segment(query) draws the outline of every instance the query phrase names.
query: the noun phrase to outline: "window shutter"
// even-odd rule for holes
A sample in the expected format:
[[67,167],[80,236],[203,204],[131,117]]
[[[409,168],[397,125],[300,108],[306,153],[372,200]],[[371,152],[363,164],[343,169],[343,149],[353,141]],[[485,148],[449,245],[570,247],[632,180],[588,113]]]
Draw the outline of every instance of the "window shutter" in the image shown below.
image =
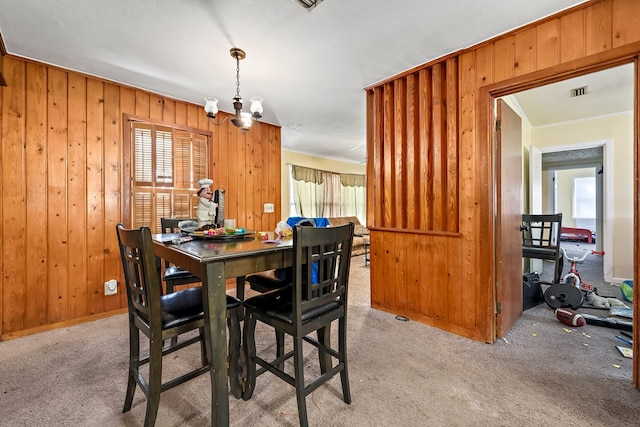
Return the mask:
[[200,179],[208,177],[207,146],[207,138],[201,135],[194,135],[193,138],[193,179],[192,188],[197,188],[197,183]]
[[191,184],[191,152],[190,135],[184,132],[176,131],[174,134],[174,152],[176,176],[175,177],[175,188],[182,188],[186,189],[193,188]]
[[155,234],[161,231],[161,217],[190,218],[195,217],[195,207],[197,203],[196,189],[198,180],[208,176],[208,136],[151,124],[131,121],[132,178],[131,199],[131,223],[134,228],[149,226]]
[[152,185],[152,160],[153,156],[152,133],[150,128],[136,127],[134,130],[134,179],[136,185]]
[[159,185],[168,186],[172,186],[173,182],[173,164],[172,141],[171,131],[157,130],[155,135],[156,147],[155,160],[156,158],[156,183]]

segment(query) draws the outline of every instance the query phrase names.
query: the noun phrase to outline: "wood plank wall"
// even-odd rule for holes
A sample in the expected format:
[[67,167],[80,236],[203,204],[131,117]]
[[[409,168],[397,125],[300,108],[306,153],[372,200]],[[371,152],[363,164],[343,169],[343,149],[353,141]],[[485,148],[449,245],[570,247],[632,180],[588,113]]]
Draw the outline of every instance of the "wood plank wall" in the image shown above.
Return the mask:
[[492,139],[480,113],[488,101],[486,87],[536,74],[548,79],[561,71],[566,73],[582,64],[602,57],[611,62],[618,56],[628,56],[640,40],[640,0],[600,0],[590,2],[501,36],[477,46],[421,66],[366,89],[367,105],[367,147],[368,151],[367,224],[371,229],[371,306],[408,317],[474,339],[489,342],[495,341],[494,241],[493,170]]
[[[226,216],[237,219],[237,225],[258,230],[273,230],[280,215],[280,127],[258,122],[245,136],[228,121],[220,127],[210,125],[201,106],[171,99],[156,94],[11,56],[0,58],[0,69],[9,86],[0,88],[0,259],[2,270],[0,281],[0,317],[2,321],[1,340],[7,339],[119,312],[126,306],[115,227],[118,222],[125,222],[123,184],[129,173],[127,165],[123,165],[124,115],[200,129],[213,135],[210,145],[210,174],[216,188],[227,189]],[[104,296],[104,281],[115,277],[119,282],[118,296]],[[262,214],[263,203],[275,203],[275,213]]]

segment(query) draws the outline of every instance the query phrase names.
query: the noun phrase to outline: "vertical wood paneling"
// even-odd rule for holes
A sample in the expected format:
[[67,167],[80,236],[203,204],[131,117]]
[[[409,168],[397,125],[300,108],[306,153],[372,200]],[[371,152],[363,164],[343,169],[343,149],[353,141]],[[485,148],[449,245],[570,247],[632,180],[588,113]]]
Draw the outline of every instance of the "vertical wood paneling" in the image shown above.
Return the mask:
[[381,162],[383,178],[382,192],[383,216],[381,225],[387,227],[392,227],[395,222],[394,214],[396,205],[394,203],[395,178],[393,174],[393,138],[394,134],[393,111],[393,91],[391,83],[384,86],[383,101],[383,110],[382,115],[384,123],[383,132],[383,146]]
[[395,306],[399,312],[406,312],[408,303],[407,293],[408,291],[407,280],[407,276],[411,268],[407,262],[407,238],[398,238],[394,240],[393,251],[393,259],[394,267],[392,270],[394,274],[394,285],[392,289],[395,293]]
[[419,148],[417,139],[418,135],[418,124],[420,119],[417,115],[418,111],[419,93],[417,86],[417,74],[414,73],[407,76],[406,81],[406,130],[406,162],[405,166],[406,170],[406,196],[405,213],[407,222],[405,226],[409,229],[417,229],[419,226],[419,181],[418,166],[421,160],[418,158]]
[[405,279],[407,283],[407,303],[406,307],[407,313],[420,313],[421,289],[421,283],[425,280],[422,280],[421,272],[420,241],[422,240],[422,236],[414,235],[406,239],[406,246],[405,250],[406,256],[407,273]]
[[[121,209],[120,202],[122,193],[120,184],[122,174],[119,161],[122,156],[121,131],[124,127],[121,121],[119,87],[112,84],[104,84],[104,122],[103,136],[104,140],[103,149],[104,161],[103,159],[104,169],[103,173],[104,181],[104,266],[103,281],[114,279],[123,284],[123,277],[121,273],[121,263],[118,256],[119,250],[115,229],[121,218]],[[104,311],[116,310],[121,305],[118,297],[104,297]],[[125,289],[121,286],[120,293],[124,293]]]
[[[88,305],[90,314],[100,313],[104,311],[104,273],[104,207],[103,170],[104,160],[103,156],[104,96],[104,84],[94,79],[87,79],[87,98],[86,102],[87,116],[86,165],[87,172],[86,177],[87,207],[86,205],[87,225],[86,237],[88,254],[87,267],[87,283]],[[136,91],[136,108],[140,108],[147,112],[149,111],[149,95]],[[143,105],[144,100],[148,103]]]
[[26,64],[26,81],[27,89],[26,96],[25,137],[26,172],[25,181],[27,214],[26,219],[26,235],[27,253],[30,259],[27,270],[25,301],[27,310],[26,317],[26,327],[34,327],[47,323],[47,240],[41,237],[46,236],[47,224],[47,153],[47,71],[44,66],[33,64]]
[[[46,179],[46,232],[48,243],[47,265],[48,273],[48,311],[47,322],[52,323],[68,318],[69,305],[68,246],[67,233],[68,227],[67,208],[66,204],[67,196],[67,128],[68,95],[67,90],[67,73],[59,70],[50,69],[48,75],[48,97],[47,140],[46,149],[48,161]],[[40,211],[43,206],[38,206],[34,211]]]
[[515,53],[514,62],[515,74],[516,76],[535,71],[536,67],[536,42],[535,44],[536,36],[536,28],[532,28],[515,34],[514,39],[514,55]]
[[640,3],[636,0],[613,0],[613,48],[623,46],[640,41]]
[[89,315],[87,287],[87,265],[85,261],[88,257],[86,231],[86,143],[86,107],[87,85],[86,78],[70,72],[68,78],[68,124],[67,175],[68,179],[67,188],[68,243],[69,253],[68,265],[69,279],[69,318],[76,318]]
[[611,48],[613,35],[612,32],[612,0],[607,0],[600,3],[597,3],[585,10],[585,27],[589,30],[585,32],[585,54],[589,55],[605,51]]
[[[473,233],[476,198],[476,172],[474,159],[477,157],[475,139],[476,110],[475,105],[476,100],[475,91],[476,85],[475,52],[470,52],[460,56],[459,60],[460,76],[460,100],[459,104],[460,116],[460,202],[460,208],[461,258],[462,266],[475,265],[476,260],[475,253],[476,246]],[[460,268],[459,272],[462,285],[459,290],[463,301],[480,301],[478,287],[475,283],[473,269]],[[476,304],[471,303],[469,308],[463,311],[462,323],[468,329],[474,330],[476,318]]]
[[431,137],[429,143],[432,156],[432,161],[430,165],[431,171],[431,179],[429,183],[430,187],[432,222],[434,230],[443,230],[443,225],[446,221],[444,208],[446,181],[446,170],[443,164],[443,158],[446,154],[443,144],[445,133],[446,112],[443,107],[444,101],[444,87],[445,82],[444,67],[442,63],[437,63],[432,68],[432,86],[431,91],[432,97],[430,102],[433,107],[431,111],[432,115],[431,120],[432,125],[430,131]]
[[394,122],[393,161],[392,172],[394,188],[392,206],[394,206],[393,222],[392,227],[397,228],[405,228],[407,223],[406,194],[406,186],[407,182],[406,171],[404,165],[406,161],[406,134],[407,122],[406,111],[407,103],[405,79],[400,79],[394,82]]
[[572,13],[565,15],[560,18],[560,58],[561,62],[567,62],[584,56],[585,52],[585,43],[584,10],[579,10]]
[[3,232],[2,240],[3,250],[2,270],[3,316],[2,323],[3,333],[18,331],[26,328],[27,311],[26,274],[28,265],[26,250],[27,243],[24,237],[26,233],[26,205],[25,201],[26,155],[23,146],[25,139],[25,71],[26,67],[24,62],[8,57],[3,60],[3,75],[8,85],[2,88],[3,106],[2,115],[3,119],[2,140],[2,182],[7,184],[3,186],[2,226]]
[[443,229],[446,231],[456,232],[459,228],[459,182],[458,184],[459,168],[458,111],[458,62],[456,57],[447,60],[446,67],[446,116],[447,120],[446,125],[446,182],[447,184],[445,193],[446,197],[446,222]]
[[[232,179],[236,186],[241,175],[241,185],[232,197],[242,208],[239,225],[243,219],[257,228],[268,223],[271,231],[280,215],[280,128],[260,122],[242,138],[234,137],[234,144],[241,140],[243,147],[229,149],[229,134],[242,135],[235,127],[223,126],[223,142],[218,141],[219,128],[209,124],[201,107],[52,67],[11,57],[1,57],[1,69],[10,86],[0,88],[0,230],[2,237],[0,260],[2,271],[0,278],[0,315],[2,319],[2,340],[53,327],[75,323],[88,316],[126,308],[126,293],[123,284],[115,227],[118,222],[127,222],[130,202],[123,198],[123,183],[129,186],[130,154],[123,151],[124,115],[184,126],[193,125],[199,129],[211,129],[210,162],[215,165],[224,162],[222,174],[211,171],[216,180],[216,188],[223,187]],[[117,296],[104,296],[104,282],[113,277],[121,284]],[[266,220],[261,219],[263,196],[276,205],[276,212]],[[245,195],[249,193],[254,200],[247,204]]]
[[419,93],[418,110],[418,119],[419,117],[418,129],[419,134],[418,141],[418,150],[419,198],[422,202],[418,209],[420,214],[419,221],[419,228],[423,230],[429,230],[433,229],[433,212],[432,205],[433,199],[432,176],[433,152],[432,154],[431,134],[432,122],[431,117],[432,105],[431,101],[432,97],[431,76],[430,69],[424,69],[419,71],[418,78]]
[[[3,159],[3,128],[4,130],[3,121],[3,101],[2,90],[0,90],[0,159]],[[3,202],[3,176],[0,171],[0,236],[3,236],[3,208],[2,210]],[[3,301],[3,294],[1,272],[0,275],[0,324],[1,326],[4,318]],[[2,242],[0,242],[0,267],[2,267],[2,260],[4,259],[3,246]],[[0,70],[3,70],[3,64],[4,56],[0,54]],[[0,335],[2,330],[0,325]]]
[[493,73],[496,81],[501,81],[513,77],[515,74],[515,36],[507,37],[497,40],[494,44],[494,56]]
[[544,69],[558,64],[560,56],[559,35],[559,20],[555,19],[541,24],[536,27],[536,47],[535,51],[536,57],[536,69]]

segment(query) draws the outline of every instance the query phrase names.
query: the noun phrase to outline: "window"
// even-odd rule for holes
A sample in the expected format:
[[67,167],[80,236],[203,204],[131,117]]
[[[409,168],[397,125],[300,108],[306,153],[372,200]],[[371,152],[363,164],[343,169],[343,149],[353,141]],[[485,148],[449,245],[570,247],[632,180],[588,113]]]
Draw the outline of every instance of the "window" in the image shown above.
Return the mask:
[[321,217],[356,216],[363,224],[366,220],[366,191],[364,175],[344,174],[313,169],[295,165],[290,165],[290,191],[291,196],[290,216]]
[[596,194],[595,177],[575,177],[573,183],[573,217],[577,219],[596,219]]
[[131,157],[132,161],[131,212],[131,223],[133,228],[148,226],[155,232],[160,232],[160,221],[161,217],[191,218],[195,216],[195,207],[197,203],[197,181],[208,176],[208,137],[205,135],[164,126],[131,121]]

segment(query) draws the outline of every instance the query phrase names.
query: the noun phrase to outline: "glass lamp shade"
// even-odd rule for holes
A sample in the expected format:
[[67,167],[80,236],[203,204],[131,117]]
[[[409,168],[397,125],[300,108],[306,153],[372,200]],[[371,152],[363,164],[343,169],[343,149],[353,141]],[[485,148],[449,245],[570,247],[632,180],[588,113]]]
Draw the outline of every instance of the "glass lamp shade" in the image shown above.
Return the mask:
[[254,118],[260,118],[262,115],[263,111],[263,107],[262,105],[263,99],[259,97],[254,97],[250,98],[251,105],[250,106],[250,110]]
[[205,104],[204,109],[207,114],[205,114],[209,117],[215,117],[218,111],[217,102],[218,104],[218,99],[214,98],[204,98],[205,100]]
[[246,112],[242,112],[241,114],[242,122],[242,126],[241,126],[243,130],[247,130],[251,127],[252,123],[252,115]]

